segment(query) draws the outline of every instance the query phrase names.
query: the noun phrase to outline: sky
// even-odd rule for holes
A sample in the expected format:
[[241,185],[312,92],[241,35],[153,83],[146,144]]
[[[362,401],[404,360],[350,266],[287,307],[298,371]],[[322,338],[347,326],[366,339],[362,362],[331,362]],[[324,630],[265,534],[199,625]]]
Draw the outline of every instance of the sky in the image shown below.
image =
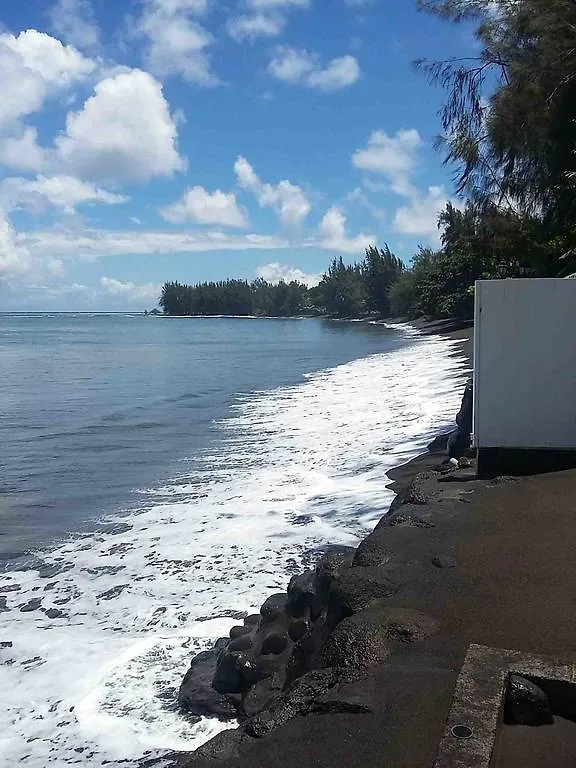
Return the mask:
[[194,282],[230,278],[298,279],[313,286],[335,256],[357,261],[368,244],[385,244],[408,264],[418,245],[438,244],[437,214],[454,195],[450,172],[433,146],[443,94],[412,67],[414,59],[470,55],[474,42],[469,31],[416,11],[415,0],[30,0],[0,4],[0,311],[138,311],[154,307],[164,281]]

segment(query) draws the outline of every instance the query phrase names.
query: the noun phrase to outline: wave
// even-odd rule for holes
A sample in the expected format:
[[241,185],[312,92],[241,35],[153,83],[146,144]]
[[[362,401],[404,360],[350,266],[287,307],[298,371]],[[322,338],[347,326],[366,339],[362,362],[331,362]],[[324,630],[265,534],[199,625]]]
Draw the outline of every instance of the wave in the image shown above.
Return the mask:
[[78,760],[76,749],[83,749],[82,759],[97,767],[107,760],[137,760],[161,749],[193,749],[225,726],[207,719],[194,726],[175,710],[175,692],[193,654],[207,647],[233,625],[243,613],[256,611],[270,592],[284,589],[290,576],[327,544],[355,544],[387,510],[391,500],[386,471],[416,456],[438,429],[452,423],[458,407],[467,364],[449,339],[411,336],[405,347],[309,375],[298,385],[239,396],[228,417],[217,425],[221,437],[201,454],[183,462],[184,472],[161,487],[148,490],[149,503],[135,514],[106,518],[95,532],[73,538],[31,569],[5,573],[0,590],[9,611],[0,613],[0,638],[12,646],[0,647],[0,668],[5,705],[0,716],[0,754],[8,766],[24,758],[31,768],[68,764]]

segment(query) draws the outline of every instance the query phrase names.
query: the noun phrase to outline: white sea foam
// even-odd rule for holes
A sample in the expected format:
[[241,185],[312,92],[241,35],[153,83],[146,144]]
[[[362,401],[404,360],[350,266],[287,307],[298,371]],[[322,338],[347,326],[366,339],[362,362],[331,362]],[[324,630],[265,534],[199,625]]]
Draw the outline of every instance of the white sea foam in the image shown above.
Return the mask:
[[[210,719],[193,726],[175,710],[175,693],[192,655],[229,631],[235,612],[254,612],[269,593],[285,588],[289,576],[313,551],[327,544],[352,544],[375,524],[392,500],[385,471],[415,456],[438,428],[452,424],[461,394],[466,362],[454,356],[455,344],[443,338],[410,336],[408,346],[307,376],[300,385],[240,396],[229,418],[218,425],[222,438],[190,464],[191,471],[150,493],[150,508],[112,521],[118,528],[75,538],[44,559],[51,565],[73,568],[56,573],[34,570],[9,572],[2,581],[9,612],[0,613],[0,641],[11,641],[13,646],[0,649],[0,681],[4,703],[0,717],[0,765],[14,765],[20,760],[35,768],[79,762],[99,767],[103,760],[133,759],[164,749],[190,749],[205,741],[224,726]],[[19,606],[40,598],[41,608],[62,610],[64,617],[49,618],[42,610],[20,611]]]

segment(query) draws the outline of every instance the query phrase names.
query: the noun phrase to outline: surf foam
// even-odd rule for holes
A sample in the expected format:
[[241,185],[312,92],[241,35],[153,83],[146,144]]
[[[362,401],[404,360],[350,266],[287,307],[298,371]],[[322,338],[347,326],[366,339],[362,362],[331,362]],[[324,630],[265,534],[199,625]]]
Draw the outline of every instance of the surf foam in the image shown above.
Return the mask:
[[33,768],[86,762],[99,767],[106,760],[137,760],[170,749],[194,749],[225,726],[209,718],[194,726],[178,713],[175,703],[177,688],[193,654],[208,647],[245,613],[255,612],[271,592],[284,589],[291,574],[326,544],[353,544],[374,526],[392,501],[386,471],[418,454],[438,429],[453,423],[460,399],[467,363],[455,355],[454,343],[440,337],[423,337],[404,329],[407,346],[394,352],[379,354],[307,376],[300,385],[239,396],[229,418],[217,425],[217,439],[202,455],[185,459],[181,476],[150,492],[150,507],[128,517],[108,518],[97,532],[75,538],[53,552],[42,569],[7,572],[0,586],[9,611],[0,614],[0,639],[13,644],[0,649],[0,673],[5,705],[0,716],[0,756],[5,766],[23,762]]

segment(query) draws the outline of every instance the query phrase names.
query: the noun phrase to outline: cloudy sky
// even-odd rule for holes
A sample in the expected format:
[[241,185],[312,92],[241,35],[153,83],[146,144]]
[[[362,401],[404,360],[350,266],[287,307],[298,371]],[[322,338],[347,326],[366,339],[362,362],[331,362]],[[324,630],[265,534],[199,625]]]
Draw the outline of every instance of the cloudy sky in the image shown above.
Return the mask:
[[368,243],[388,244],[408,262],[418,243],[437,243],[436,213],[453,194],[450,178],[432,144],[439,129],[437,111],[443,96],[410,66],[414,58],[470,55],[473,39],[465,32],[416,11],[414,0],[28,0],[0,5],[0,310],[128,310],[154,307],[162,282],[173,279],[190,282],[231,277],[297,278],[313,284],[336,253],[354,261]]

